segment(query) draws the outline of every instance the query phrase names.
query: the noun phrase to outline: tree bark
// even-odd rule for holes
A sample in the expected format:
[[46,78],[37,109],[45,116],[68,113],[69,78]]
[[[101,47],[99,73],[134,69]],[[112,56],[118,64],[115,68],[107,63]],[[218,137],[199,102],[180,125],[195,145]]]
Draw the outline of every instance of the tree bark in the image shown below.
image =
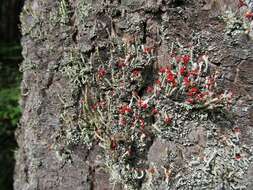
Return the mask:
[[[68,190],[72,189],[81,190],[91,189],[98,190],[114,188],[109,179],[110,174],[102,169],[101,148],[97,145],[93,145],[90,149],[86,145],[78,144],[66,151],[64,142],[58,139],[71,127],[62,122],[65,113],[75,119],[79,111],[79,103],[83,87],[65,76],[61,70],[70,60],[69,54],[73,49],[83,53],[84,59],[89,60],[90,56],[98,49],[102,52],[106,51],[110,42],[110,36],[117,36],[127,41],[132,35],[148,46],[157,44],[158,54],[163,55],[167,50],[168,45],[177,40],[186,45],[197,45],[194,43],[201,43],[201,53],[207,53],[213,66],[219,69],[223,74],[219,85],[223,88],[233,90],[237,98],[236,113],[240,116],[235,119],[235,124],[241,129],[240,142],[249,147],[253,147],[253,131],[252,127],[253,119],[252,99],[253,91],[253,63],[253,42],[245,35],[239,35],[233,38],[225,35],[225,23],[216,16],[224,13],[224,9],[230,7],[234,8],[233,4],[229,2],[215,6],[210,2],[210,6],[203,1],[194,0],[190,1],[156,0],[92,0],[88,1],[80,0],[71,1],[39,0],[26,0],[21,18],[22,24],[22,40],[24,61],[22,65],[23,72],[22,91],[22,102],[23,116],[16,134],[19,146],[16,156],[15,190]],[[172,142],[161,142],[158,138],[153,140],[147,155],[149,163],[161,163],[162,157],[157,149],[162,150],[168,148],[174,151],[178,158],[174,165],[180,169],[190,167],[183,160],[198,152],[198,146],[206,146],[207,136],[207,130],[201,127],[191,134],[201,141],[198,145],[191,147],[182,147]],[[250,190],[253,184],[253,166],[251,161],[248,171],[244,171],[244,181],[247,185],[246,189]],[[178,189],[204,189],[204,186],[185,186]],[[158,64],[163,65],[167,58],[159,58]],[[124,189],[124,185],[117,184],[114,189]],[[221,186],[213,185],[214,189],[229,189]],[[145,182],[138,187],[145,190]],[[221,126],[218,132],[226,134]],[[157,184],[156,189],[165,189]],[[176,173],[171,179],[176,181]],[[226,122],[219,125],[227,126]],[[177,189],[172,185],[171,189]],[[179,154],[182,154],[181,161]]]

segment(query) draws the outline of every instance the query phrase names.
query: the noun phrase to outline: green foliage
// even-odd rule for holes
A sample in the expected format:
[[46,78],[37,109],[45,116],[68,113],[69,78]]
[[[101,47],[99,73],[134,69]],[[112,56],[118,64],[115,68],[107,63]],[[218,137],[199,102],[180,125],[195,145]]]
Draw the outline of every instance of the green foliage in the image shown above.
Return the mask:
[[[19,88],[15,87],[8,89],[1,89],[0,92],[0,126],[4,125],[5,122],[8,121],[14,126],[16,125],[19,119],[20,115],[20,109],[18,104],[19,96]],[[2,130],[1,128],[0,130]]]
[[19,72],[18,64],[22,61],[21,52],[21,48],[20,44],[14,43],[0,43],[0,164],[0,190],[9,190],[13,189],[12,184],[13,184],[13,180],[14,162],[15,164],[14,156],[14,152],[17,146],[14,137],[14,132],[21,114],[18,101],[19,101],[20,92],[19,85],[21,76]]
[[19,88],[20,74],[18,71],[18,64],[21,60],[21,48],[20,44],[14,43],[10,43],[8,44],[0,44],[0,57],[2,62],[0,62],[0,75],[1,73],[0,82],[0,133],[4,133],[5,128],[10,126],[11,125],[12,127],[16,126],[20,116],[20,111],[18,102],[19,98]]
[[15,43],[3,44],[0,43],[0,54],[1,60],[20,60],[22,58],[21,55],[21,48],[20,44]]

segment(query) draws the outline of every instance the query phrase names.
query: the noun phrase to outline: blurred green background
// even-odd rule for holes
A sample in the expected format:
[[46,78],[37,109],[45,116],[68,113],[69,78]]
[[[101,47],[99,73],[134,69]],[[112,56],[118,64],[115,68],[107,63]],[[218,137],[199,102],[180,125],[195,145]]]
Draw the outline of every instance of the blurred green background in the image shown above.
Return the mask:
[[15,140],[14,133],[20,117],[21,115],[21,111],[19,107],[20,89],[21,74],[19,71],[19,66],[22,61],[21,51],[22,49],[20,45],[19,15],[23,4],[23,0],[1,0],[0,3],[0,190],[13,190],[13,176],[15,163],[14,154],[17,148],[17,144]]

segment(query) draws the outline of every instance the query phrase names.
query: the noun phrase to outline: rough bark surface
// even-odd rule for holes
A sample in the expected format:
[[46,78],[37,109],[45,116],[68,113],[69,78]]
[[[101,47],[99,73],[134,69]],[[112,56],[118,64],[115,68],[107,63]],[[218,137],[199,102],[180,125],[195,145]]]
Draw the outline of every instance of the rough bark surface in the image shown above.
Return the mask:
[[[253,41],[245,35],[240,35],[235,39],[224,35],[225,23],[216,16],[221,14],[229,7],[236,7],[231,1],[222,1],[217,6],[211,1],[202,1],[194,0],[190,1],[134,0],[102,1],[98,0],[86,1],[87,6],[82,9],[84,17],[80,17],[80,4],[86,2],[79,0],[66,2],[69,11],[66,15],[62,13],[61,20],[57,20],[60,4],[55,0],[26,0],[23,14],[21,18],[23,35],[22,41],[24,61],[22,65],[23,72],[22,93],[22,104],[23,114],[19,128],[16,133],[19,147],[16,157],[16,161],[15,190],[84,190],[88,189],[101,190],[112,189],[109,179],[109,175],[99,167],[99,163],[104,162],[99,158],[100,150],[98,145],[89,150],[83,145],[78,145],[71,150],[71,162],[64,161],[59,158],[59,150],[65,147],[58,147],[57,152],[53,146],[58,136],[59,131],[67,130],[68,126],[64,126],[61,121],[61,113],[67,109],[68,114],[75,115],[78,111],[78,103],[80,98],[81,90],[77,85],[73,85],[68,78],[59,71],[66,51],[77,46],[87,57],[98,48],[106,50],[106,45],[110,43],[109,34],[121,36],[127,40],[126,36],[134,34],[142,38],[144,43],[151,44],[158,41],[163,41],[158,45],[159,52],[167,51],[164,47],[177,39],[184,44],[193,43],[193,39],[198,38],[204,50],[209,55],[211,63],[224,74],[220,85],[225,88],[233,88],[236,95],[238,104],[236,112],[239,116],[235,122],[242,131],[241,142],[250,147],[253,147],[253,99]],[[147,157],[150,162],[162,163],[163,154],[157,150],[166,148],[175,150],[175,154],[184,153],[183,157],[187,157],[198,152],[197,147],[181,148],[170,142],[162,142],[158,139],[155,139]],[[206,130],[200,127],[190,135],[202,146],[206,144]],[[252,190],[253,180],[253,167],[252,165],[244,179],[250,183],[248,190]],[[184,162],[179,158],[175,164],[184,167]],[[163,31],[166,36],[162,40],[158,31]],[[165,60],[161,59],[158,63],[162,65]],[[192,188],[197,190],[202,188],[196,187]],[[89,6],[93,8],[89,13]],[[123,189],[118,186],[114,189]],[[69,155],[65,153],[65,158]]]

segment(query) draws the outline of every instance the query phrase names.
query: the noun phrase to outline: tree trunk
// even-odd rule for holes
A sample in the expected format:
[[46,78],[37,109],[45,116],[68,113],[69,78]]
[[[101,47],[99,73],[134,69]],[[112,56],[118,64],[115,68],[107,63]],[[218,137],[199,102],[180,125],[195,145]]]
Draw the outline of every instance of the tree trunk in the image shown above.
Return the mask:
[[[77,190],[127,189],[205,189],[232,189],[232,185],[241,186],[245,185],[245,189],[251,190],[253,183],[253,168],[251,156],[253,143],[253,131],[252,127],[253,119],[252,99],[253,89],[253,55],[253,41],[245,34],[239,34],[233,37],[225,35],[226,23],[217,16],[223,15],[228,8],[235,9],[235,5],[229,1],[223,1],[217,4],[213,1],[161,0],[65,0],[58,1],[51,0],[26,0],[21,18],[22,26],[22,40],[24,61],[22,65],[23,74],[21,103],[23,114],[19,128],[16,133],[19,146],[16,156],[15,185],[15,190],[69,190],[73,189]],[[160,66],[166,64],[167,58],[164,54],[172,43],[178,41],[186,46],[196,46],[198,54],[207,53],[212,67],[222,72],[218,86],[225,89],[232,89],[236,98],[235,112],[237,116],[231,122],[224,119],[222,113],[215,121],[195,126],[189,121],[177,125],[187,125],[189,134],[185,136],[180,131],[175,137],[178,141],[171,139],[163,140],[154,135],[151,140],[143,159],[149,167],[155,165],[160,173],[163,173],[161,178],[149,178],[147,173],[145,180],[139,180],[137,185],[122,184],[118,181],[111,183],[109,179],[112,175],[103,165],[105,156],[98,143],[92,142],[91,147],[84,143],[68,143],[67,137],[70,132],[78,124],[80,108],[80,101],[85,88],[81,80],[84,75],[79,65],[74,65],[82,58],[88,64],[92,56],[99,50],[103,62],[108,60],[107,54],[112,37],[120,38],[130,45],[133,38],[148,47],[155,46],[159,58],[156,64]],[[230,173],[235,166],[228,164],[233,163],[232,158],[223,161],[218,158],[224,155],[210,153],[217,151],[224,150],[225,154],[233,154],[231,146],[219,144],[222,138],[234,135],[233,128],[240,128],[240,141],[241,157],[247,157],[248,163],[241,167],[240,174],[236,183],[229,181],[230,177],[237,174]],[[207,167],[206,173],[200,175],[200,179],[193,174],[197,169],[191,160],[193,156],[197,157],[206,156],[209,161],[202,167]],[[212,136],[219,136],[217,143],[207,144]],[[169,154],[174,156],[172,160],[163,161]],[[210,177],[216,176],[217,181],[207,182]],[[216,165],[223,167],[221,175]],[[189,139],[189,144],[179,142],[185,142],[185,138]],[[166,155],[160,153],[167,149]],[[152,180],[152,184],[148,184],[148,179]],[[73,122],[65,122],[69,119]]]

